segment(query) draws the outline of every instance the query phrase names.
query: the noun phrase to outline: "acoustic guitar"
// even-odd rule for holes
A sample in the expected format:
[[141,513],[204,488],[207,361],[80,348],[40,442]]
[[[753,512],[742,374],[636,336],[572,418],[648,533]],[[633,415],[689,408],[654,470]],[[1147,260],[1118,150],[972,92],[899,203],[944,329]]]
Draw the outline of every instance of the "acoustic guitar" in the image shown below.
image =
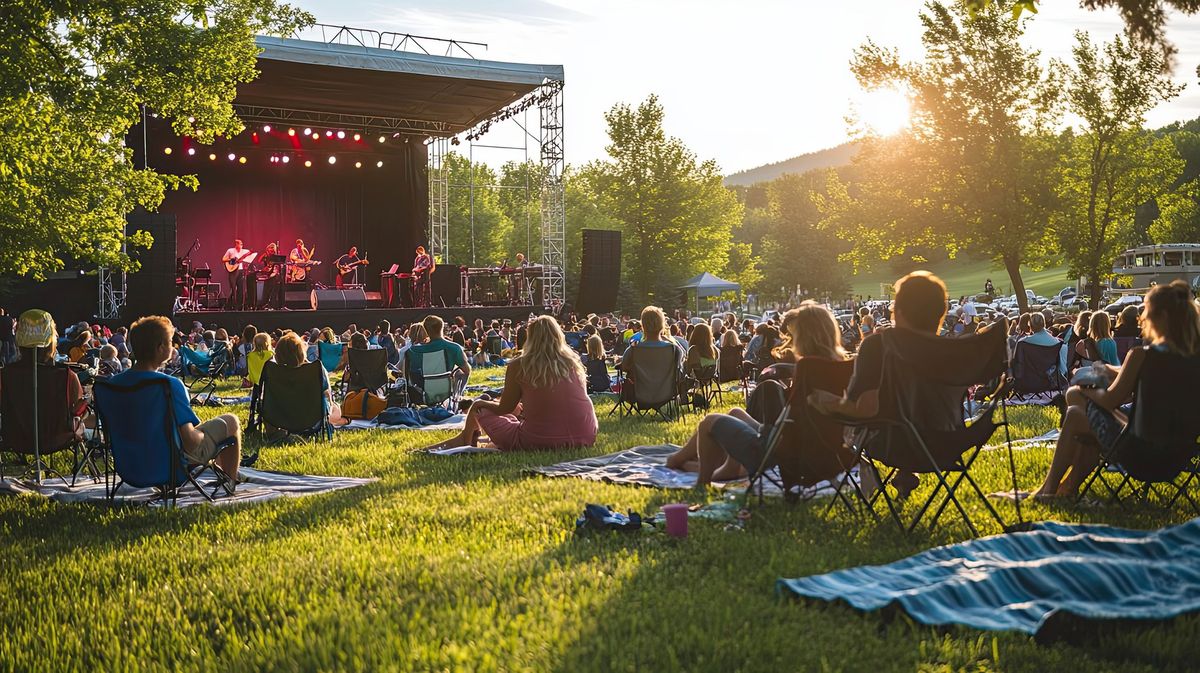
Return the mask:
[[246,250],[238,257],[225,262],[225,267],[229,273],[233,273],[237,271],[240,264],[244,262],[248,263],[252,262],[256,254],[250,250]]

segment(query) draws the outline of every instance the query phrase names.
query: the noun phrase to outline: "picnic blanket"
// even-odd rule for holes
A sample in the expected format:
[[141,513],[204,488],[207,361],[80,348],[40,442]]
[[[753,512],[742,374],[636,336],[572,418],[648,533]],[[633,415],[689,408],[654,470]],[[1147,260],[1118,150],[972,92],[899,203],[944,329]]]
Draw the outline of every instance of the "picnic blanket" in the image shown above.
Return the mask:
[[1030,531],[989,537],[932,549],[887,565],[858,567],[796,579],[779,579],[776,589],[800,597],[847,604],[862,611],[901,610],[923,625],[957,624],[983,630],[1024,632],[1045,641],[1078,632],[1080,628],[1114,620],[1163,620],[1200,610],[1200,525],[1199,517],[1181,525],[1148,531],[1087,524],[1037,523]]
[[[296,497],[329,492],[360,486],[378,480],[374,478],[358,478],[291,474],[242,468],[238,477],[246,482],[238,484],[234,495],[230,496],[220,489],[213,504],[225,505],[273,500],[282,497]],[[73,489],[68,481],[60,478],[44,479],[40,486],[33,482],[8,478],[0,479],[0,495],[20,495],[43,496],[60,503],[107,503],[104,481],[95,483],[90,479],[81,477]],[[138,489],[122,484],[114,498],[114,502],[122,504],[144,504],[155,499],[154,490],[147,488]],[[180,508],[208,502],[193,486],[183,488],[177,503]],[[210,494],[216,482],[212,471],[205,471],[196,481]],[[160,499],[150,504],[162,505]]]
[[372,420],[354,420],[347,424],[336,428],[340,430],[363,430],[367,429],[390,430],[421,430],[426,431],[449,430],[462,430],[465,425],[466,414],[456,414],[440,421],[432,422],[426,421],[425,425],[418,425],[415,421],[411,424],[397,424],[393,425],[379,424]]
[[[671,444],[639,446],[624,451],[545,466],[531,468],[530,472],[549,477],[571,477],[620,484],[628,484],[670,489],[690,489],[696,487],[696,473],[670,469],[665,466],[666,458],[681,447]],[[834,495],[833,485],[826,482],[821,482],[799,494],[804,498]],[[783,492],[770,480],[763,480],[763,495],[781,496]],[[733,481],[713,484],[719,488],[744,488],[747,483],[745,478]],[[778,479],[778,473],[772,469],[771,478]]]

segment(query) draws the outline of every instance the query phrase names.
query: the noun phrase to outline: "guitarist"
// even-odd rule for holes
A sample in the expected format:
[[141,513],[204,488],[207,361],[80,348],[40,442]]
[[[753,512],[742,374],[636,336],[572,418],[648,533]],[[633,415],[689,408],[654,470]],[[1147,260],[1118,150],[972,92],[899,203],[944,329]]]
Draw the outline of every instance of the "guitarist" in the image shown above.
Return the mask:
[[356,246],[351,246],[347,253],[338,258],[335,263],[337,271],[335,281],[336,288],[340,290],[345,286],[346,281],[350,279],[351,275],[356,273],[357,266],[370,264],[367,259],[359,259]]
[[290,267],[290,272],[288,282],[300,282],[306,279],[309,268],[308,264],[315,252],[315,246],[311,249],[306,248],[303,240],[298,238],[295,247],[290,252],[288,256],[288,260]]
[[243,248],[243,241],[235,238],[233,247],[227,249],[222,259],[229,275],[229,298],[227,304],[231,310],[243,310],[246,302],[245,283],[245,259],[251,255],[252,251]]

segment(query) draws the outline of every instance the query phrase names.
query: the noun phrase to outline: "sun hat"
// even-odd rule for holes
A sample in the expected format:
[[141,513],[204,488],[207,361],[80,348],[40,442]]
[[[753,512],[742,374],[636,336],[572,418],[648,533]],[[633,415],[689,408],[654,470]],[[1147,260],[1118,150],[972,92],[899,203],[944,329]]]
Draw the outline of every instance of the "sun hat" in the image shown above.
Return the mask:
[[55,342],[56,332],[54,320],[48,312],[38,309],[30,309],[21,314],[18,321],[16,337],[18,347],[25,348],[45,348],[50,346]]

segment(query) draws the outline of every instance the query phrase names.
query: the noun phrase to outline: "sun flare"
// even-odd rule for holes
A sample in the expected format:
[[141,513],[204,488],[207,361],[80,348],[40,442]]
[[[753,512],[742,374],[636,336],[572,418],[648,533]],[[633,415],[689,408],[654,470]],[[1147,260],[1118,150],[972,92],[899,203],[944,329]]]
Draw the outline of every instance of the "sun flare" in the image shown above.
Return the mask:
[[902,92],[895,89],[881,89],[862,93],[854,103],[854,111],[861,125],[867,130],[881,136],[891,136],[908,126],[910,118],[910,107],[908,97]]

